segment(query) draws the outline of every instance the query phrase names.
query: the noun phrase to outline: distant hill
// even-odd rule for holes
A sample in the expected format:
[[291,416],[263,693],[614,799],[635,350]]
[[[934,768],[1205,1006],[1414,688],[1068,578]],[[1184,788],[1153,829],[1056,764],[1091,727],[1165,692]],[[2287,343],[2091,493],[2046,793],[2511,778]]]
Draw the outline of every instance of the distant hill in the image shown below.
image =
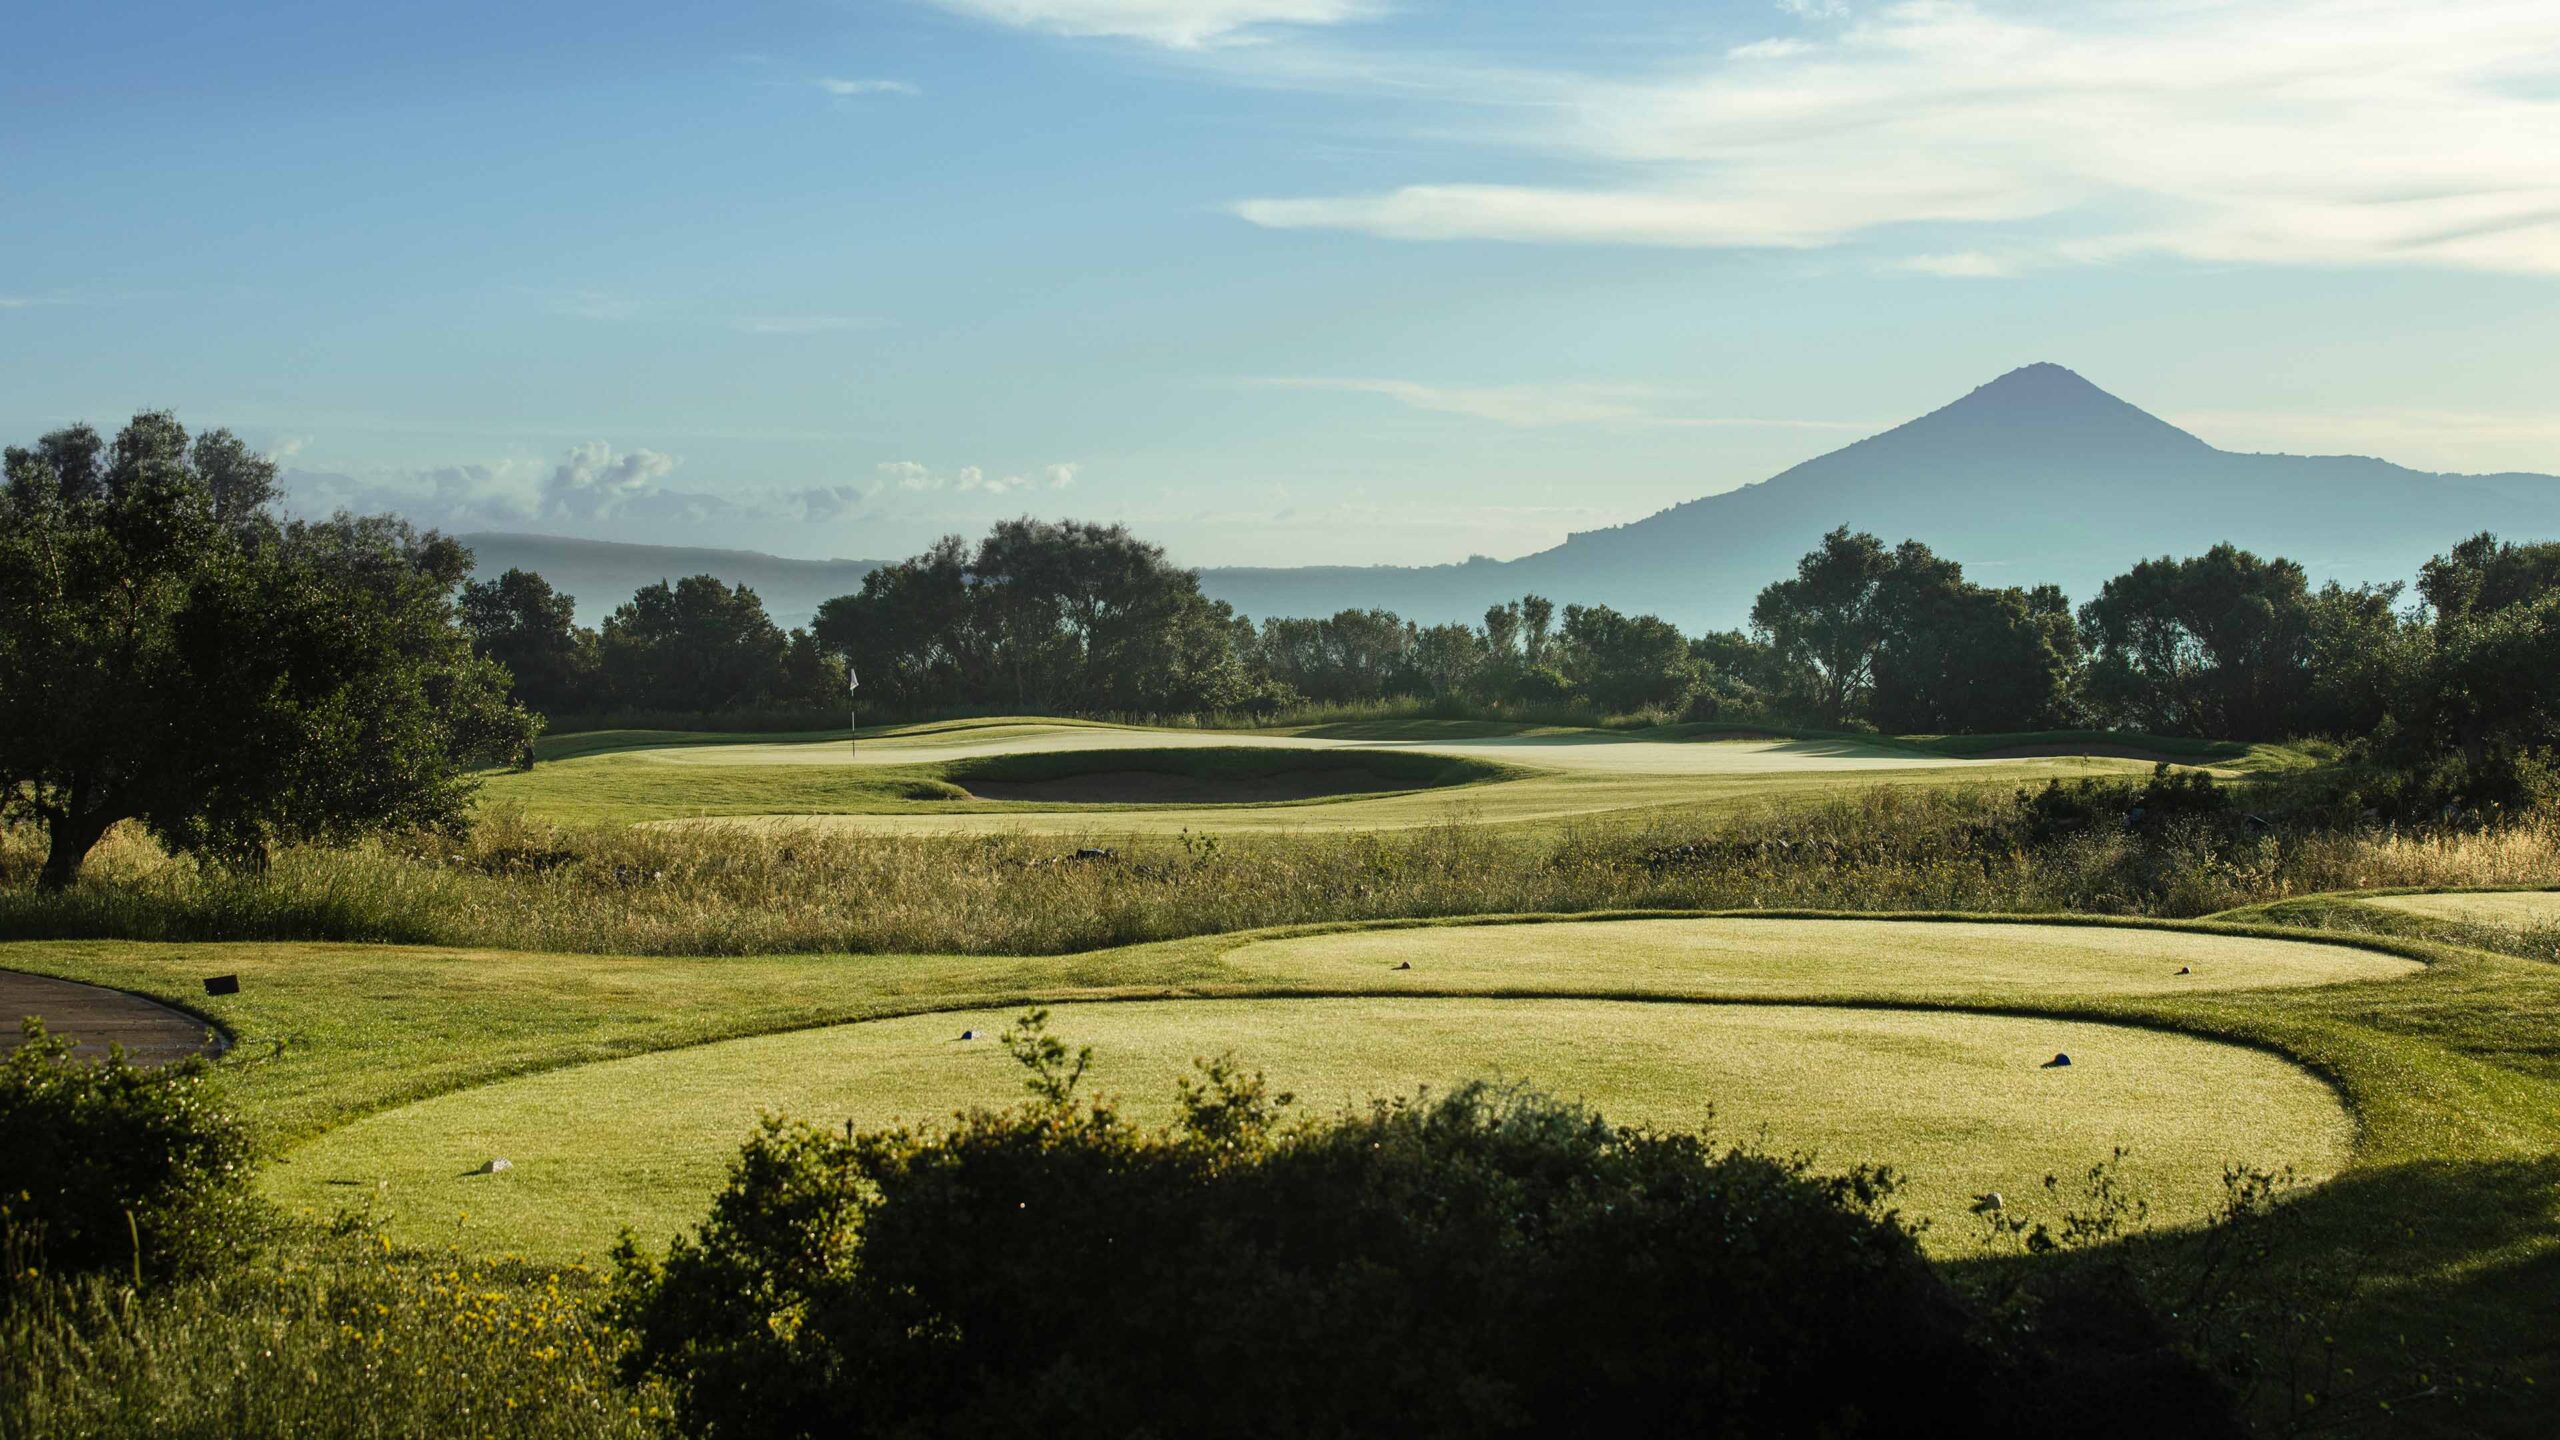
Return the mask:
[[2058,364],[2018,369],[1923,417],[1801,464],[1758,484],[1688,502],[1627,525],[1572,535],[1564,545],[1515,560],[1418,569],[1238,570],[1215,571],[1211,590],[1251,614],[1298,614],[1376,603],[1424,619],[1474,619],[1486,604],[1524,592],[1658,612],[1694,629],[1740,625],[1757,590],[1786,574],[1825,531],[1844,523],[1894,542],[1913,537],[1964,563],[1970,578],[1989,584],[2059,583],[2077,602],[2141,558],[2198,552],[2222,540],[2302,562],[2315,578],[2359,582],[2410,578],[2425,559],[2483,528],[2513,539],[2560,539],[2560,477],[2526,474],[2459,476],[2426,473],[2366,458],[2228,453],[2107,393]]
[[[2251,454],[2224,451],[2107,393],[2060,365],[2036,364],[2011,372],[1930,414],[1796,466],[1764,482],[1688,502],[1624,526],[1574,534],[1561,546],[1518,559],[1425,567],[1212,568],[1202,571],[1205,590],[1251,616],[1328,614],[1346,607],[1384,607],[1423,621],[1476,620],[1487,605],[1528,592],[1661,614],[1693,630],[1742,625],[1753,597],[1835,526],[1845,523],[1893,542],[1916,537],[1986,584],[2059,583],[2077,602],[2141,558],[2198,552],[2223,540],[2302,562],[2317,582],[2402,580],[2458,539],[2484,529],[2515,539],[2560,539],[2560,477],[2534,474],[2437,475],[2366,457]],[[753,553],[623,545],[512,535],[468,535],[485,573],[522,565],[576,595],[589,624],[643,583],[702,571],[753,585],[784,624],[803,622],[823,598],[851,591],[878,561],[791,561]]]
[[594,626],[639,589],[660,581],[707,573],[754,589],[777,622],[787,627],[805,624],[824,600],[858,590],[865,575],[885,562],[872,560],[794,560],[751,551],[630,544],[537,535],[482,532],[457,536],[474,554],[479,578],[489,578],[512,568],[540,573],[554,588],[576,597],[580,623]]

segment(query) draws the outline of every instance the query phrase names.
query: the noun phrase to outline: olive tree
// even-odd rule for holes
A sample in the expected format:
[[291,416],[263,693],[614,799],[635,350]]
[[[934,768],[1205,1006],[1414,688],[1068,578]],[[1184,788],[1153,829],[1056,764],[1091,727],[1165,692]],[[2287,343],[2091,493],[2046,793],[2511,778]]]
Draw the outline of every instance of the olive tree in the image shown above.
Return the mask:
[[473,653],[453,600],[471,561],[459,544],[385,516],[288,523],[274,515],[275,467],[223,430],[191,438],[168,413],[140,414],[109,444],[85,425],[6,451],[6,490],[0,494],[0,800],[10,817],[42,824],[49,844],[39,884],[65,888],[112,825],[137,820],[173,849],[255,867],[282,840],[343,840],[385,828],[459,825],[466,813],[476,759],[513,754],[530,741],[534,721],[506,699],[507,672]]

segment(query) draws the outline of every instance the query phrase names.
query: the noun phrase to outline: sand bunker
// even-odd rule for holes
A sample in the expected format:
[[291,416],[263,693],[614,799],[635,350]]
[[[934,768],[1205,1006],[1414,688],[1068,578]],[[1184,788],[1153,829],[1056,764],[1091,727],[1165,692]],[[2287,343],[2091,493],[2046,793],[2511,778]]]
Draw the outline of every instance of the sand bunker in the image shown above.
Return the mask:
[[1356,766],[1285,770],[1261,775],[1194,775],[1135,770],[1110,770],[1031,781],[976,780],[962,783],[973,798],[1015,802],[1092,805],[1253,804],[1406,791],[1432,787],[1418,780],[1391,778]]

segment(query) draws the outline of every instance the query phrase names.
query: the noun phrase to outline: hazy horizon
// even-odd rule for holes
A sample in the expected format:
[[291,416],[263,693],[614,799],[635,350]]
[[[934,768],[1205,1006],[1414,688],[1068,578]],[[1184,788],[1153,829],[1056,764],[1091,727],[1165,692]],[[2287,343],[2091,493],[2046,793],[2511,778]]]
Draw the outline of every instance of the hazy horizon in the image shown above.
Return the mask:
[[2547,340],[2560,316],[2560,11],[2508,0],[2442,9],[2365,0],[2043,8],[2007,0],[1481,3],[1440,0],[870,0],[850,5],[496,7],[477,0],[424,18],[285,4],[224,13],[116,2],[28,14],[15,28],[42,69],[0,88],[12,222],[0,236],[0,420],[13,444],[75,419],[110,427],[145,406],[231,429],[284,462],[297,505],[399,510],[441,528],[745,549],[805,558],[886,558],[1023,511],[1125,521],[1195,566],[1432,564],[1521,555],[1757,480],[1943,405],[2016,366],[2051,360],[2227,451],[2371,455],[2429,472],[2560,472],[2560,416]]

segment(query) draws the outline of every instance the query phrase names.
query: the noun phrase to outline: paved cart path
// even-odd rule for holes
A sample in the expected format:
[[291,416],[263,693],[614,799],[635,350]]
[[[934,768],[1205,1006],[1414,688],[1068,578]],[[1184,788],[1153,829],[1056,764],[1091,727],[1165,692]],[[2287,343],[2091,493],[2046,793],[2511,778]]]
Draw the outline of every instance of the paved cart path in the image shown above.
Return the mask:
[[75,1038],[83,1054],[103,1058],[110,1045],[122,1045],[129,1058],[139,1063],[162,1064],[220,1047],[207,1045],[210,1026],[203,1020],[128,992],[0,969],[0,1054],[16,1050],[23,1041],[21,1020],[29,1015],[41,1018],[50,1032]]

